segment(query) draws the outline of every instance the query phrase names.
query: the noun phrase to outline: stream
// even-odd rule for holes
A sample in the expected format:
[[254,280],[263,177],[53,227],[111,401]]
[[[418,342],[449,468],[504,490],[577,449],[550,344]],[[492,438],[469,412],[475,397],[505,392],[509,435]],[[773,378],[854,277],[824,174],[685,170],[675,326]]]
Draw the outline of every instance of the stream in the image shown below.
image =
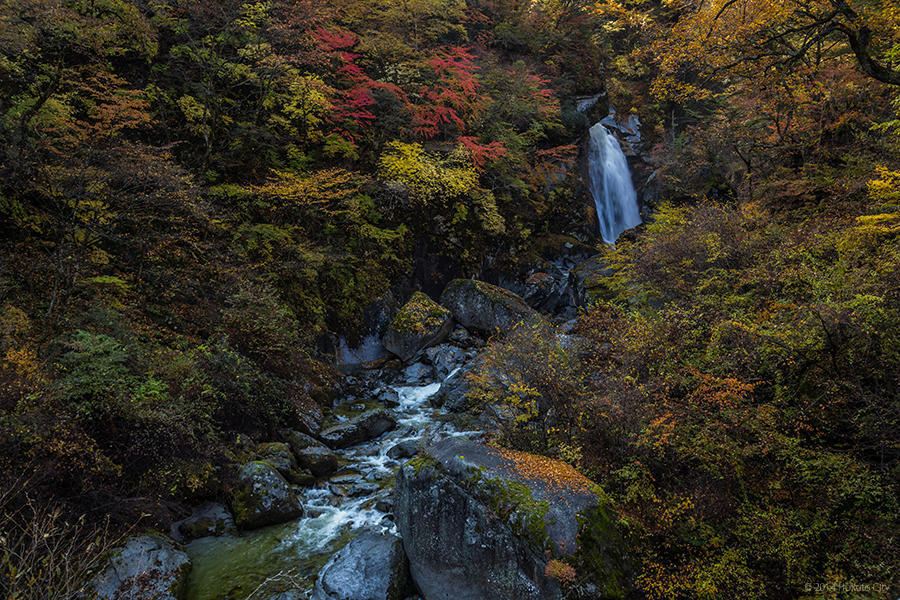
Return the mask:
[[[193,562],[187,600],[268,600],[274,598],[304,598],[305,594],[279,596],[279,592],[311,589],[318,572],[331,555],[364,529],[396,532],[391,513],[391,494],[397,469],[406,459],[394,459],[387,455],[390,449],[403,442],[428,443],[450,436],[478,437],[482,432],[459,429],[442,410],[433,408],[428,401],[440,389],[441,380],[434,378],[416,384],[403,379],[403,373],[386,387],[397,392],[399,403],[393,410],[398,426],[376,439],[344,450],[336,451],[342,466],[334,476],[320,481],[312,488],[296,488],[307,515],[297,520],[240,534],[202,538],[187,544],[186,550]],[[348,417],[338,416],[338,423]]]

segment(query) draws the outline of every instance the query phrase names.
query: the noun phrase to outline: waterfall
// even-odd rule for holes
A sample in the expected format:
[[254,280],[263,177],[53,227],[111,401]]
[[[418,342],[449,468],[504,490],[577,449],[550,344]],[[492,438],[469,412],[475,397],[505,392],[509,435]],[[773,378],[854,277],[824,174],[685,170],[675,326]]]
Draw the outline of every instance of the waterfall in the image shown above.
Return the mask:
[[622,232],[636,226],[642,222],[639,212],[636,190],[633,185],[626,158],[616,137],[600,122],[591,127],[588,154],[589,186],[594,200],[602,238],[606,243],[613,244]]

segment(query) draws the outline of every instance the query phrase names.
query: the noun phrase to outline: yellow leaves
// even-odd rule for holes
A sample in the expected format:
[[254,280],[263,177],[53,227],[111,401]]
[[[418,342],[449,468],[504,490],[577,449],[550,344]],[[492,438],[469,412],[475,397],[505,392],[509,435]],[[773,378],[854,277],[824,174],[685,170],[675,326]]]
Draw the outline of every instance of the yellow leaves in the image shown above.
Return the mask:
[[273,210],[296,208],[314,208],[328,214],[355,212],[359,208],[352,202],[352,198],[359,190],[352,173],[339,168],[319,170],[311,174],[302,174],[291,171],[272,171],[273,178],[264,184],[250,189],[273,204]]
[[421,145],[417,143],[409,144],[396,141],[388,144],[385,152],[379,160],[378,167],[379,176],[384,179],[401,183],[408,189],[413,199],[419,203],[426,205],[441,198],[462,196],[478,186],[478,175],[474,168],[459,151],[455,152],[447,159],[442,160],[436,156],[425,152]]

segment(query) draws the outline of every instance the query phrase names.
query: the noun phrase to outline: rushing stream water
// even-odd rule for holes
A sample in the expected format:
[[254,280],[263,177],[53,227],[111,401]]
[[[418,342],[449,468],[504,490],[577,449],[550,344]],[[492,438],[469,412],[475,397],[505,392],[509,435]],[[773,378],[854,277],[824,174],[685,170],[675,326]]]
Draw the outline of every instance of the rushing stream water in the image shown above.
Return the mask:
[[[430,407],[429,400],[440,388],[441,382],[436,380],[424,385],[414,385],[403,382],[391,386],[399,395],[399,405],[393,409],[398,425],[377,439],[336,452],[343,464],[337,474],[311,488],[298,488],[298,493],[308,516],[295,521],[242,534],[198,539],[188,544],[186,549],[193,562],[187,600],[255,599],[266,600],[284,589],[310,587],[318,571],[328,558],[357,533],[364,529],[396,532],[390,513],[390,504],[378,501],[389,500],[396,472],[403,460],[396,460],[388,456],[388,450],[405,441],[430,442],[447,436],[478,436],[481,432],[457,430],[440,410]],[[268,579],[271,585],[264,586],[254,593]]]

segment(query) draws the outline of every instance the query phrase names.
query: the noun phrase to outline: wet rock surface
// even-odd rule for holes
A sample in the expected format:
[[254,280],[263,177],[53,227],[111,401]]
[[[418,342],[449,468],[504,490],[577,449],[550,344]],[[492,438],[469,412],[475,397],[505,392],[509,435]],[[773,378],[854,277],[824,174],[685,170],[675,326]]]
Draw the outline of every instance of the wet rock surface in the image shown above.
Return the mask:
[[146,535],[129,539],[123,547],[115,549],[111,553],[108,566],[93,581],[91,586],[98,600],[181,600],[185,597],[187,578],[191,568],[190,558],[171,539],[157,535]]

